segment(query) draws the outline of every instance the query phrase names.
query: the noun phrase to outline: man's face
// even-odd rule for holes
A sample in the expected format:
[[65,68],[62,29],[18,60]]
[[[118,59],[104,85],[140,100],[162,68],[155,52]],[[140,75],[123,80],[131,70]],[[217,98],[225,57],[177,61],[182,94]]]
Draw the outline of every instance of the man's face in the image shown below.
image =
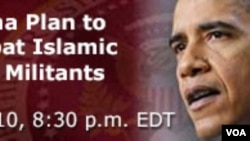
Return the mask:
[[250,14],[246,12],[242,5],[238,4],[240,0],[179,0],[176,9],[174,19],[173,31],[170,43],[173,50],[175,51],[178,64],[177,67],[177,76],[182,97],[189,113],[194,123],[198,136],[202,138],[215,136],[220,133],[222,124],[243,124],[250,123]]

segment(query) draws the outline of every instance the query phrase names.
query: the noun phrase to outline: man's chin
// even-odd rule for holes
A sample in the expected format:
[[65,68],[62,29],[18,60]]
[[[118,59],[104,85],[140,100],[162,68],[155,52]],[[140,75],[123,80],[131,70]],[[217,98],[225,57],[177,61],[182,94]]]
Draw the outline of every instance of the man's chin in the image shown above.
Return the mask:
[[221,124],[209,121],[205,122],[206,121],[198,121],[200,122],[195,122],[195,126],[196,132],[198,137],[202,139],[207,139],[217,137],[221,134]]

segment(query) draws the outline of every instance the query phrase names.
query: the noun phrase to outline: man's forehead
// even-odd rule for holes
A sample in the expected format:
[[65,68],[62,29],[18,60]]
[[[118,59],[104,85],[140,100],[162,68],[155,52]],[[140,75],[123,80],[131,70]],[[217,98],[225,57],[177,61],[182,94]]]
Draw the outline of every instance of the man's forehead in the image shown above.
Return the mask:
[[243,8],[244,6],[244,10],[245,8],[247,12],[250,12],[250,0],[238,0],[239,3]]
[[181,11],[193,10],[200,9],[204,9],[205,6],[207,11],[210,7],[211,10],[223,9],[221,8],[228,9],[239,10],[244,11],[241,9],[248,9],[250,12],[250,0],[177,0],[176,8],[175,13]]
[[[235,9],[237,8],[234,8],[239,6],[238,1],[237,3],[235,2],[240,0],[178,0],[177,5],[176,3],[175,15],[180,16],[180,15],[191,14],[205,14],[208,12],[218,11],[223,10]],[[203,11],[202,13],[197,13],[200,12]],[[223,11],[226,12],[228,11]]]
[[235,13],[237,13],[237,11],[242,11],[239,7],[239,5],[236,5],[235,1],[239,1],[237,0],[187,0],[178,0],[178,1],[175,12],[174,19],[174,24],[173,31],[178,30],[178,31],[183,29],[181,28],[192,28],[192,26],[196,26],[203,23],[214,21],[226,21],[230,22],[230,20],[237,17]]

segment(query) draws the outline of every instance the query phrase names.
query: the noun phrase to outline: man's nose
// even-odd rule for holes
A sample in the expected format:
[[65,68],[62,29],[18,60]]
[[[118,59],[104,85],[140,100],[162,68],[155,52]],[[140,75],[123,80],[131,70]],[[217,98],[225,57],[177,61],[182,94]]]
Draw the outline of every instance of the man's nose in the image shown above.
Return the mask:
[[198,51],[191,50],[187,50],[183,55],[181,59],[178,63],[178,72],[179,77],[183,78],[186,77],[194,77],[200,74],[202,74],[210,70],[210,65],[206,57],[205,56],[204,52],[200,52],[197,50]]

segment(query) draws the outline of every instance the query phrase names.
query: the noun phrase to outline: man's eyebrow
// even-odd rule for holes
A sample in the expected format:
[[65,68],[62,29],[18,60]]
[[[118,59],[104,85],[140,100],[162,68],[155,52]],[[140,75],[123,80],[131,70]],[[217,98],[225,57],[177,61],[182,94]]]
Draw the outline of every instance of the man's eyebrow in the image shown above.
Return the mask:
[[228,23],[220,21],[215,21],[217,22],[212,22],[206,23],[199,25],[199,28],[204,31],[213,30],[211,29],[219,28],[223,28],[236,30],[237,28],[234,26]]
[[178,41],[183,39],[183,35],[180,33],[178,33],[170,37],[169,44],[170,48],[174,42]]
[[[203,30],[201,31],[206,31],[211,30],[217,28],[222,28],[234,30],[239,30],[238,28],[228,23],[220,21],[216,21],[214,22],[210,22],[202,24],[199,25],[199,29]],[[170,36],[169,44],[170,48],[174,42],[179,41],[183,39],[183,34],[181,32],[174,34],[171,38]]]

